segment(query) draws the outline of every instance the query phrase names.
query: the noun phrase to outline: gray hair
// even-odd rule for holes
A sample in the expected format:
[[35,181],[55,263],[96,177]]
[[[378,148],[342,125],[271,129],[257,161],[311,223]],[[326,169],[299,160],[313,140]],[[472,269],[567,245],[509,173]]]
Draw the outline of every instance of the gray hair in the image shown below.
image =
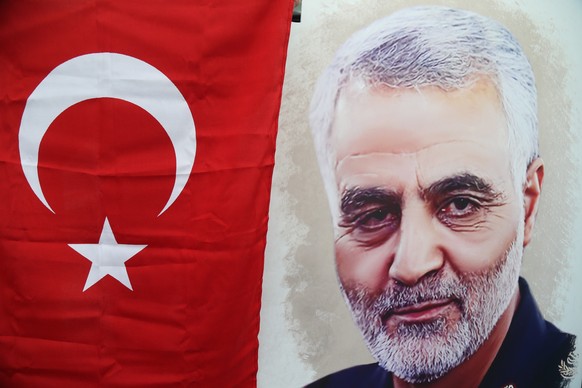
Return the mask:
[[330,141],[337,100],[343,88],[353,82],[361,82],[369,88],[385,86],[396,88],[417,88],[427,86],[436,86],[446,91],[469,87],[479,78],[488,78],[496,88],[507,120],[509,150],[512,156],[511,171],[516,191],[520,192],[525,181],[527,168],[538,155],[537,112],[537,96],[532,69],[520,45],[509,31],[499,23],[483,16],[468,11],[443,7],[431,6],[407,8],[375,22],[351,36],[337,52],[331,64],[319,78],[310,107],[310,123],[313,133],[317,154],[333,215],[337,204],[337,192],[333,170],[334,156]]

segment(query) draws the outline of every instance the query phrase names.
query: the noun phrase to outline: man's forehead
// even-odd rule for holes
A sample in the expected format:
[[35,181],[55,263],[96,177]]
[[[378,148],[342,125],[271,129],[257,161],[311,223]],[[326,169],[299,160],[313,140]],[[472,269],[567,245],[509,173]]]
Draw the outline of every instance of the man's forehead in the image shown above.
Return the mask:
[[444,177],[453,175],[461,171],[466,171],[494,182],[510,180],[510,162],[505,115],[498,98],[494,85],[487,81],[476,82],[471,88],[448,92],[435,87],[428,87],[417,90],[392,88],[367,90],[347,89],[338,101],[331,142],[335,155],[334,173],[340,191],[348,185],[364,184],[369,185],[380,182],[389,182],[404,189],[418,190]]
[[506,119],[495,86],[489,81],[483,80],[474,83],[470,88],[445,91],[435,86],[429,86],[415,89],[386,87],[366,88],[360,85],[349,85],[343,90],[338,99],[331,134],[331,144],[338,160],[347,155],[371,152],[404,153],[413,153],[434,144],[462,140],[507,144]]
[[384,153],[380,152],[347,156],[337,162],[335,168],[335,173],[339,192],[355,187],[371,187],[378,186],[402,193],[409,191],[420,193],[433,184],[447,178],[467,174],[477,177],[496,186],[502,186],[512,181],[509,171],[509,162],[502,158],[496,157],[495,149],[490,149],[472,141],[453,142],[441,143],[427,147],[413,153]]

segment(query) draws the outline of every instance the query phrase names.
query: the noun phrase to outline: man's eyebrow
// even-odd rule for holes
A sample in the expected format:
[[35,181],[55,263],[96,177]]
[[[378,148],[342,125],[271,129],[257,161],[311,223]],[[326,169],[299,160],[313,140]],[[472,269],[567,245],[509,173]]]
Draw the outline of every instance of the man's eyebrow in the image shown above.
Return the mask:
[[356,187],[345,190],[341,199],[341,211],[344,213],[348,213],[367,204],[375,203],[399,204],[401,201],[401,195],[393,190],[389,190],[379,187],[368,187],[364,188],[360,187]]
[[485,196],[484,200],[494,200],[502,197],[502,194],[494,189],[492,184],[486,180],[471,173],[462,173],[460,174],[446,177],[433,183],[426,188],[422,189],[421,194],[423,198],[427,198],[436,197],[458,191],[469,191],[481,194]]

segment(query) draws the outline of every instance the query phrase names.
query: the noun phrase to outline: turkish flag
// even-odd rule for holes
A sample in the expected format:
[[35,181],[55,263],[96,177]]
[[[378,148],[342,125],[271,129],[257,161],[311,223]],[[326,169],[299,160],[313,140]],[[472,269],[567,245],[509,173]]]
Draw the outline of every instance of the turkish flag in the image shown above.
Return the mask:
[[293,0],[208,1],[174,0],[3,0],[0,9],[0,386],[20,387],[165,386],[255,386],[256,380],[261,281],[277,123]]

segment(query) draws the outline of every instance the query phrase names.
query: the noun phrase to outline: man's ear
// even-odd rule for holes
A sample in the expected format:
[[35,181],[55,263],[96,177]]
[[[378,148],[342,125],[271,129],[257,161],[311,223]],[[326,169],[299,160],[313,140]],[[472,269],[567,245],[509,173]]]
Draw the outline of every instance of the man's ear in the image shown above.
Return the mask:
[[527,246],[531,240],[533,233],[533,229],[538,209],[543,181],[544,175],[544,164],[542,158],[536,158],[530,165],[527,170],[526,181],[523,189],[524,195],[524,213],[525,217],[524,238],[523,247]]

